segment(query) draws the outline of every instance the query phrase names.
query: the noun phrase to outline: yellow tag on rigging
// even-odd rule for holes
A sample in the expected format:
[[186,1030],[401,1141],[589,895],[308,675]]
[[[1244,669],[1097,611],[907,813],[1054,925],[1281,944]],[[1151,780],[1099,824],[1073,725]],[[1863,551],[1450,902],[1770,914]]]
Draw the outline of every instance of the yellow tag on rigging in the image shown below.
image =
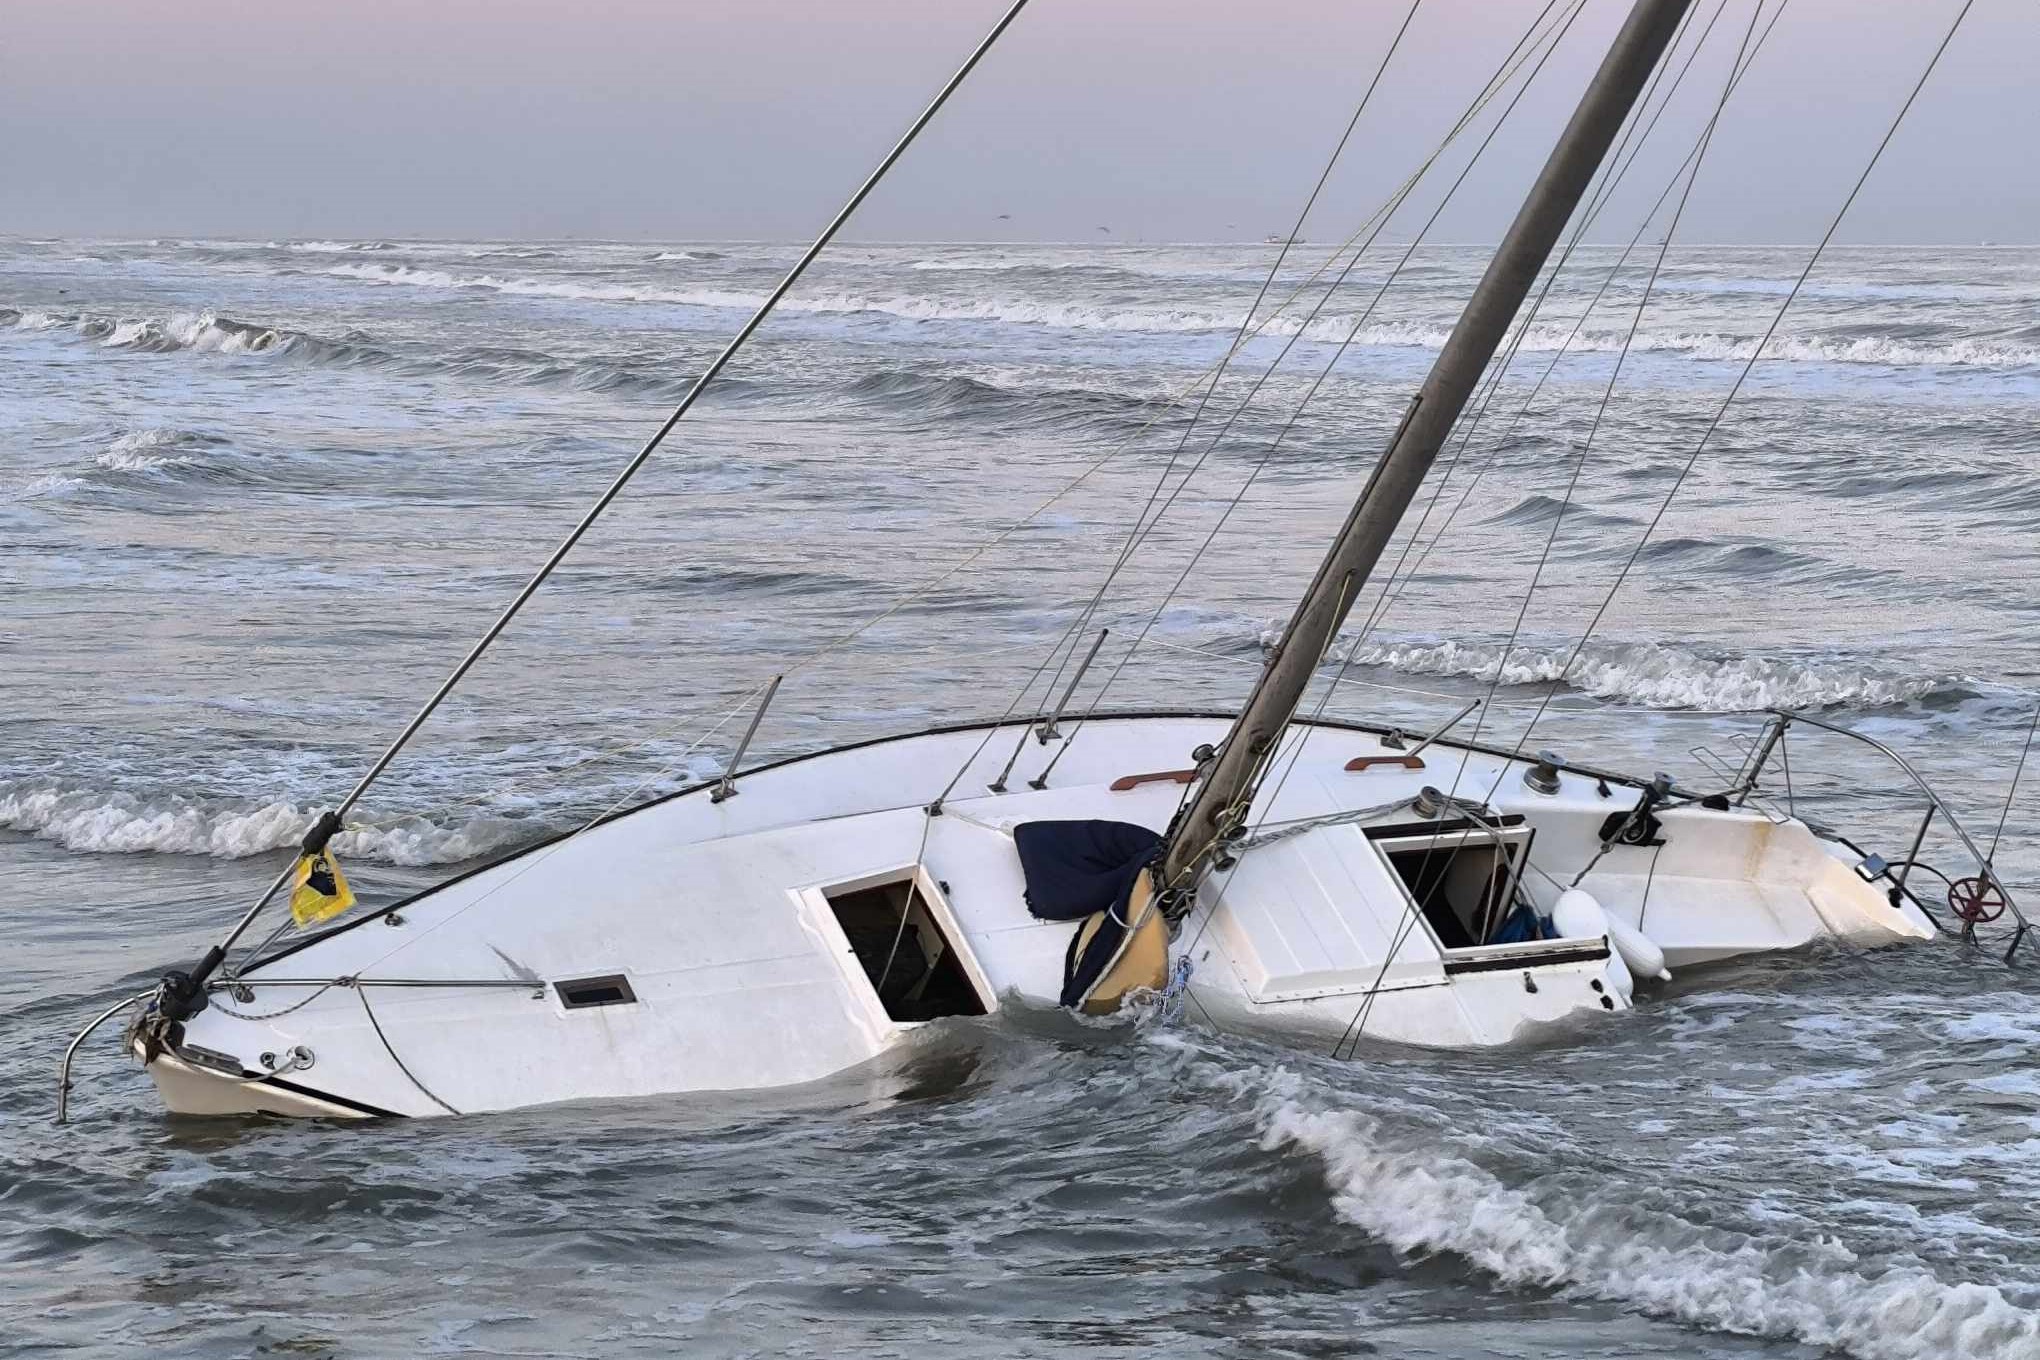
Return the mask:
[[356,900],[336,860],[328,850],[300,857],[295,872],[290,907],[293,920],[301,928],[334,918],[348,910]]

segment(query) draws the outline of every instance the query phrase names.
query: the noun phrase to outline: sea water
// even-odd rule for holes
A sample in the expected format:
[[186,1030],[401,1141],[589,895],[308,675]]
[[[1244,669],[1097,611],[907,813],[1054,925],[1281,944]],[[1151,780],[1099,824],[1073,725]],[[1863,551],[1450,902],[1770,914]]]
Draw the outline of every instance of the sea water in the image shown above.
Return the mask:
[[[758,244],[5,240],[0,254],[0,1308],[0,1354],[1213,1354],[2040,1357],[2040,983],[1998,960],[2004,934],[1870,953],[1839,947],[1682,974],[1633,1013],[1475,1056],[1364,1046],[1348,1061],[1161,1020],[1099,1028],[1028,1010],[938,1026],[898,1065],[788,1096],[679,1098],[363,1128],[171,1120],[105,1031],[82,1052],[72,1128],[48,1124],[61,1048],[88,1016],[204,950],[368,763],[659,421],[797,252]],[[1215,389],[1210,380],[1276,257],[1272,246],[847,245],[825,257],[366,800],[337,845],[370,902],[719,770],[763,681],[785,673],[752,760],[1040,705],[1059,638],[1113,630],[1076,707],[1219,710],[1238,703],[1485,262],[1472,247],[1372,255],[1329,291],[1322,247],[1298,246]],[[1821,261],[1713,433],[1701,441],[1806,260],[1805,248],[1674,250],[1639,318],[1646,263],[1589,247],[1568,262],[1497,385],[1477,398],[1307,706],[1424,729],[1483,697],[1457,735],[1720,787],[1772,705],[1800,708],[1891,743],[1922,771],[2040,907],[2040,757],[2007,800],[2040,685],[2040,250],[1835,250]],[[1897,859],[1920,815],[1901,773],[1864,746],[1797,728],[1764,795]],[[1923,858],[1959,877],[1962,849],[1937,830]]]

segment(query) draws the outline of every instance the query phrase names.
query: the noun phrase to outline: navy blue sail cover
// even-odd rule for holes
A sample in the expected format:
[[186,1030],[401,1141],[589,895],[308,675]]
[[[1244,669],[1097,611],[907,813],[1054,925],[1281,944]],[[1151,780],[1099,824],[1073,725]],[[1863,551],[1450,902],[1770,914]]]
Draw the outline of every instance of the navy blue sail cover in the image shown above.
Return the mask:
[[1026,901],[1031,914],[1044,920],[1076,920],[1115,907],[1125,900],[1139,872],[1154,859],[1164,840],[1158,833],[1139,825],[1107,820],[1047,820],[1018,824],[1013,833],[1024,876]]

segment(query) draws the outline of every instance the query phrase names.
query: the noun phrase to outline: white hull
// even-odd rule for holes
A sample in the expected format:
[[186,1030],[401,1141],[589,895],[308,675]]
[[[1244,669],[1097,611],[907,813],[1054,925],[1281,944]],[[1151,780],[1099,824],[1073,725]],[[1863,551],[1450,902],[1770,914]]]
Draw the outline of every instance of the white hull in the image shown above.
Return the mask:
[[[1188,767],[1192,749],[1225,735],[1225,717],[1099,717],[1084,725],[1040,791],[1027,784],[1063,746],[1028,739],[1004,794],[988,790],[1026,724],[934,732],[822,753],[746,773],[725,802],[698,788],[463,877],[256,966],[184,1024],[178,1050],[148,1064],[173,1112],[435,1116],[578,1099],[793,1086],[858,1067],[906,1043],[921,1022],[890,1015],[849,932],[895,882],[917,882],[914,932],[928,980],[896,1007],[995,1011],[1005,998],[1055,1005],[1073,925],[1030,917],[1010,828],[1028,820],[1101,818],[1163,829],[1184,789],[1166,780],[1115,791],[1114,780]],[[1490,854],[1497,835],[1475,829],[1441,837],[1403,806],[1357,822],[1321,825],[1249,850],[1206,883],[1170,951],[1189,960],[1187,1015],[1197,1023],[1289,1035],[1324,1050],[1359,1027],[1367,1038],[1452,1048],[1509,1044],[1541,1023],[1629,1008],[1629,975],[1603,937],[1482,946],[1457,937],[1448,895],[1421,911],[1398,867],[1466,845]],[[1615,922],[1641,929],[1673,967],[1802,946],[1825,936],[1877,943],[1930,936],[1932,925],[1853,873],[1852,857],[1797,822],[1685,806],[1661,813],[1663,846],[1612,848],[1582,883]],[[1345,768],[1354,757],[1397,755],[1371,730],[1315,726],[1294,766],[1257,808],[1271,826],[1383,807],[1433,786],[1486,802],[1530,868],[1516,870],[1523,893],[1543,911],[1595,856],[1604,820],[1637,804],[1638,786],[1567,772],[1555,794],[1526,787],[1523,763],[1439,743],[1423,753],[1424,768]],[[969,761],[938,816],[924,810]]]

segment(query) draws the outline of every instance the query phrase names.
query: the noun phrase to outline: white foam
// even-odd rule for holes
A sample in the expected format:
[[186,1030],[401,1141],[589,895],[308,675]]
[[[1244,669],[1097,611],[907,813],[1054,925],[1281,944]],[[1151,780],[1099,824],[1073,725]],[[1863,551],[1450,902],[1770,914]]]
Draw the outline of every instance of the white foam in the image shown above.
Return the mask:
[[[115,321],[100,342],[103,347],[157,350],[189,350],[227,354],[259,353],[286,346],[285,336],[272,329],[249,326],[219,318],[214,312],[176,313],[166,319],[126,318]],[[87,321],[80,326],[95,324]]]
[[[783,310],[820,314],[875,314],[915,321],[979,321],[1075,330],[1167,334],[1231,333],[1239,328],[1238,313],[1157,308],[1099,307],[1087,303],[1011,297],[968,298],[827,293],[789,297],[779,304]],[[333,265],[326,274],[382,284],[447,289],[481,289],[509,295],[750,310],[762,303],[764,295],[720,289],[679,289],[646,283],[461,275],[446,271],[370,263]],[[1966,339],[1927,343],[1883,337],[1778,336],[1766,348],[1765,357],[1789,361],[1893,366],[2040,367],[2040,345]],[[1302,316],[1282,315],[1259,329],[1264,336],[1287,337],[1302,333],[1310,340],[1368,347],[1441,349],[1450,328],[1418,323],[1370,323],[1355,330],[1356,316],[1326,313],[1305,324]],[[1717,360],[1746,359],[1758,337],[1705,333],[1644,331],[1632,348]],[[1624,347],[1623,332],[1572,332],[1571,327],[1533,327],[1522,348],[1531,352],[1613,353]],[[916,270],[993,272],[1029,267],[1024,263],[923,260],[910,266]]]
[[1449,641],[1371,642],[1352,654],[1353,664],[1383,667],[1405,675],[1466,677],[1490,684],[1498,677],[1509,686],[1548,683],[1563,676],[1567,687],[1597,697],[1666,709],[1761,709],[1771,707],[1873,707],[1909,702],[1947,687],[1954,677],[1895,676],[1848,665],[1749,657],[1711,658],[1681,648],[1657,644],[1589,645],[1568,669],[1569,648],[1515,647],[1504,662],[1501,648]]
[[[255,806],[178,797],[149,797],[43,785],[0,785],[0,827],[22,832],[73,850],[100,853],[164,852],[239,859],[299,843],[320,809],[279,800]],[[354,821],[334,842],[335,851],[345,857],[409,866],[453,863],[500,851],[532,836],[532,824],[479,814],[447,825],[415,817],[378,823]]]
[[[1031,267],[1029,262],[1010,260],[920,260],[910,263],[909,268],[916,271],[933,272],[1007,272]],[[1032,267],[1051,268],[1064,267],[1056,265],[1041,265]]]
[[1700,1227],[1617,1199],[1570,1195],[1547,1206],[1461,1157],[1396,1148],[1371,1118],[1349,1111],[1315,1112],[1278,1096],[1262,1108],[1263,1148],[1301,1147],[1323,1160],[1337,1215],[1407,1256],[1446,1254],[1462,1257],[1507,1286],[1572,1289],[1709,1329],[1785,1339],[1849,1352],[1866,1360],[2032,1360],[2040,1351],[2040,1314],[2017,1308],[1995,1286],[1945,1283],[1918,1265],[1868,1266],[1841,1245],[1821,1239],[1803,1243]]
[[190,465],[194,460],[188,455],[164,452],[186,443],[190,437],[181,431],[152,427],[130,432],[112,441],[94,460],[97,465],[108,470],[126,472],[152,472],[171,467]]
[[[2012,342],[1956,339],[1940,343],[1924,343],[1879,336],[1841,337],[1779,335],[1766,344],[1763,354],[1765,360],[1876,365],[1892,367],[2028,367],[2040,365],[2040,347]],[[1746,361],[1757,343],[1757,337],[1714,334],[1644,333],[1637,338],[1635,349],[1678,352],[1698,358],[1727,361]],[[1597,335],[1585,337],[1572,348],[1603,353],[1620,349],[1620,336]],[[1536,348],[1534,333],[1529,348]]]
[[[971,299],[825,294],[789,297],[778,304],[782,310],[818,314],[875,314],[915,321],[973,321],[1031,325],[1062,329],[1179,334],[1234,331],[1239,317],[1192,311],[1149,309],[1101,309],[1087,305],[1022,299]],[[573,300],[664,304],[751,311],[763,302],[762,294],[711,288],[673,288],[654,285],[453,274],[449,271],[365,263],[333,265],[326,274],[381,284],[430,288],[487,290],[514,296],[550,297]],[[1446,331],[1434,327],[1370,326],[1360,338],[1365,344],[1435,346],[1443,344]],[[1345,340],[1352,324],[1323,317],[1309,327],[1310,337],[1333,342]],[[1267,328],[1268,335],[1294,334],[1300,326],[1297,320],[1283,317]]]
[[62,473],[47,473],[35,476],[15,485],[0,490],[0,503],[14,503],[60,497],[83,484],[82,479]]

